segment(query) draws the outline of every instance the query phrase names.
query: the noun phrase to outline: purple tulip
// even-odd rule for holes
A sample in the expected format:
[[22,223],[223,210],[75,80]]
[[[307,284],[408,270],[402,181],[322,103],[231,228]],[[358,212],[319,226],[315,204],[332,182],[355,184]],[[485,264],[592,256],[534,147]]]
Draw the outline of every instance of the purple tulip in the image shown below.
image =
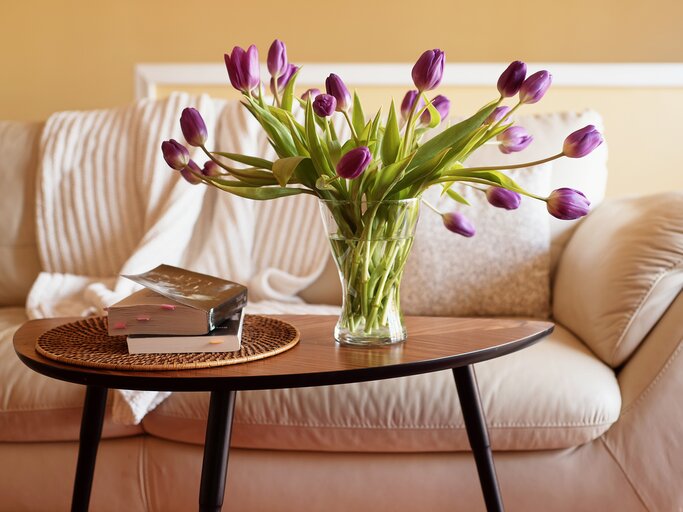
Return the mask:
[[258,58],[258,49],[252,44],[246,51],[239,47],[234,47],[232,53],[224,55],[225,62],[231,83],[235,89],[239,90],[244,93],[249,92],[260,85],[260,74]]
[[[286,69],[282,75],[277,78],[277,91],[282,92],[292,78],[294,74],[298,71],[299,67],[292,64],[288,64]],[[276,94],[275,88],[275,84],[276,80],[273,76],[270,81],[270,89],[273,94]]]
[[500,106],[495,108],[491,113],[486,119],[483,124],[487,125],[491,125],[495,124],[503,119],[507,115],[511,108],[507,106]]
[[321,94],[316,96],[313,102],[312,106],[314,111],[318,116],[322,117],[326,117],[330,116],[335,112],[336,108],[337,102],[334,96],[327,94]]
[[445,56],[444,52],[438,49],[426,50],[418,59],[412,70],[412,78],[415,85],[420,92],[432,90],[438,86],[442,82],[445,60]]
[[180,124],[182,132],[189,145],[198,147],[203,146],[206,141],[208,135],[205,123],[199,111],[193,108],[185,108],[182,112],[180,119]]
[[450,231],[465,237],[473,237],[476,231],[474,226],[464,215],[454,210],[453,212],[449,212],[442,215],[443,224]]
[[310,88],[304,92],[301,96],[302,100],[306,101],[310,98],[313,99],[317,97],[317,96],[321,94],[320,90],[316,88]]
[[180,170],[180,173],[184,179],[192,185],[196,185],[202,182],[201,178],[194,173],[202,174],[202,172],[196,163],[192,160],[190,160],[187,165],[187,166]]
[[590,153],[603,142],[603,138],[599,131],[593,125],[589,125],[572,133],[565,139],[563,147],[563,154],[568,157],[573,158],[580,158]]
[[547,209],[550,214],[559,219],[566,220],[573,220],[586,215],[589,212],[590,202],[583,193],[577,190],[569,188],[560,188],[553,191],[547,199]]
[[161,147],[163,158],[170,167],[176,170],[181,170],[187,166],[190,160],[189,156],[189,152],[186,147],[173,139],[162,142]]
[[550,86],[552,81],[552,75],[543,69],[531,75],[523,82],[519,92],[520,96],[520,103],[525,104],[530,104],[538,102],[544,95]]
[[267,66],[270,74],[274,77],[279,77],[287,70],[288,64],[286,45],[281,41],[275,38],[269,49],[267,57]]
[[407,119],[411,112],[416,101],[419,103],[414,107],[416,111],[421,109],[424,105],[424,101],[420,94],[417,90],[409,90],[405,95],[402,101],[400,111],[401,109],[401,115],[403,119]]
[[354,179],[361,175],[367,168],[372,160],[372,156],[368,147],[364,146],[360,146],[347,152],[339,161],[336,167],[337,174],[341,177],[347,179]]
[[506,69],[499,78],[497,85],[498,90],[502,97],[512,97],[518,93],[526,76],[527,68],[526,63],[519,61],[513,61]]
[[532,142],[533,138],[523,127],[513,126],[508,128],[497,136],[497,140],[501,143],[499,147],[500,151],[506,154],[522,151],[524,149]]
[[[450,110],[450,100],[446,97],[442,95],[438,95],[432,100],[432,104],[436,109],[440,116],[440,121],[442,122],[448,117]],[[425,110],[421,116],[420,121],[424,124],[428,125],[431,121],[431,115],[428,110]]]
[[327,94],[334,96],[337,103],[336,109],[339,111],[346,111],[351,105],[351,101],[352,101],[350,93],[343,81],[337,74],[330,74],[326,80],[325,85]]
[[221,175],[222,171],[218,164],[211,160],[207,160],[201,170],[202,174],[208,177],[217,177]]
[[519,207],[521,200],[521,196],[516,192],[500,187],[489,187],[486,191],[486,196],[489,203],[496,207],[511,210],[517,209]]

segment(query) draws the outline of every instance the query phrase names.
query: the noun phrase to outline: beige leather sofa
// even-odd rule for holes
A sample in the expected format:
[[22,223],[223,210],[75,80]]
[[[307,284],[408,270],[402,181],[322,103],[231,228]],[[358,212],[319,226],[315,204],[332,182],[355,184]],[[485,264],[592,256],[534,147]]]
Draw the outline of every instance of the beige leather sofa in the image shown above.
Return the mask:
[[[554,228],[553,260],[557,270],[552,284],[554,334],[523,352],[476,366],[504,501],[509,511],[682,511],[683,502],[683,294],[683,194],[674,192],[655,196],[614,200],[598,206],[582,224]],[[323,388],[240,393],[238,400],[224,511],[481,511],[484,507],[450,372],[394,380]],[[38,376],[18,361],[12,347],[12,334],[26,319],[22,303],[40,266],[35,247],[33,191],[40,124],[0,123],[0,441],[0,512],[69,510],[84,388]],[[97,511],[184,511],[196,509],[208,395],[177,392],[135,426],[122,426],[107,420],[97,462],[91,509]],[[328,271],[304,296],[314,302],[334,287],[334,271]],[[574,177],[564,174],[557,181],[570,185],[583,178],[603,186],[605,176]]]

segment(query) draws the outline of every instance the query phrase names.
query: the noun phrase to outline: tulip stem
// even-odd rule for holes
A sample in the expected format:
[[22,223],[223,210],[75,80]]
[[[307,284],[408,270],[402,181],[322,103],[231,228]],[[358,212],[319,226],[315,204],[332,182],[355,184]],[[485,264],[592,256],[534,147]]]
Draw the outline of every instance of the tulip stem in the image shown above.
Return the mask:
[[354,140],[356,144],[356,145],[360,145],[360,141],[352,122],[346,110],[341,111],[345,118],[349,126]]
[[444,215],[435,207],[426,200],[427,199],[422,198],[421,200],[423,203],[437,214],[440,216]]
[[558,154],[539,160],[517,164],[502,166],[475,167],[469,168],[461,168],[445,171],[442,176],[447,177],[455,177],[459,176],[458,172],[471,172],[484,171],[507,170],[524,168],[543,164],[556,159],[563,157],[564,153],[560,152]]

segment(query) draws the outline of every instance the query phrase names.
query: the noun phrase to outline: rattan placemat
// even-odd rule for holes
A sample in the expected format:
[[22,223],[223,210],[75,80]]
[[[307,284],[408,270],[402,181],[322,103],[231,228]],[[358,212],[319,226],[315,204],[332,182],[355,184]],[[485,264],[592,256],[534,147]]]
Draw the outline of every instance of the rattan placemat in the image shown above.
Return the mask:
[[170,354],[128,354],[126,336],[109,336],[107,330],[107,317],[89,317],[51,329],[40,336],[36,345],[36,351],[47,358],[70,364],[87,367],[118,370],[167,370],[196,369],[235,364],[266,358],[283,352],[295,346],[299,340],[299,331],[289,323],[273,318],[256,315],[245,315],[242,334],[241,350],[234,352]]

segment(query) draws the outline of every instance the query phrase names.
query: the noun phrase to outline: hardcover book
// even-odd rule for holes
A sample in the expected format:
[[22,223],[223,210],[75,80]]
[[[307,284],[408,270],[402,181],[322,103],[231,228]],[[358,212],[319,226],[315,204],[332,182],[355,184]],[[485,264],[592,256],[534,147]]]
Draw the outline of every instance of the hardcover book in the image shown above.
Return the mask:
[[196,336],[174,336],[162,335],[158,336],[142,335],[132,335],[127,338],[128,350],[130,354],[180,353],[213,352],[228,352],[240,350],[243,319],[243,310],[221,324],[207,334]]
[[203,335],[214,329],[247,304],[247,289],[241,284],[167,265],[162,265],[142,274],[123,276],[146,287],[108,308],[109,334],[114,335],[137,334],[178,335]]

